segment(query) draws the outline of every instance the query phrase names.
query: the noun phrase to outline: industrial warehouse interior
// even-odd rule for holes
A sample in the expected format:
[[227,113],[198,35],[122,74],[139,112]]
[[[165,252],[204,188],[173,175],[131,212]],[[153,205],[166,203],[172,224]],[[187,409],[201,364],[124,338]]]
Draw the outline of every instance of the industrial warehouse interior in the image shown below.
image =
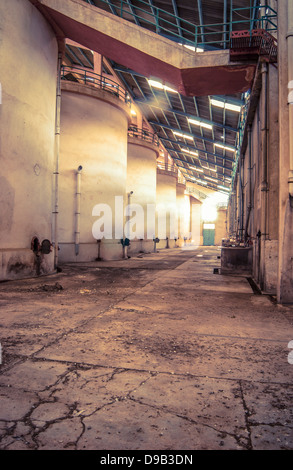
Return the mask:
[[293,0],[0,0],[0,257],[0,449],[11,451],[38,450],[99,450],[101,465],[195,464],[194,451],[293,450]]

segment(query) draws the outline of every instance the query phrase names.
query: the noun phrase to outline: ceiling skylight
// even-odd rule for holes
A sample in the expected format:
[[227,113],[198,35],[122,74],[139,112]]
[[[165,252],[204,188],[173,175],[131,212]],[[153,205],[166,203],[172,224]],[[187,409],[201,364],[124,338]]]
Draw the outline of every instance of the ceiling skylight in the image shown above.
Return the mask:
[[230,103],[226,101],[222,101],[215,99],[211,99],[210,101],[212,105],[218,107],[229,110],[237,112],[239,112],[241,111],[241,107],[240,105],[236,105],[232,103]]
[[212,129],[213,127],[212,125],[207,123],[200,120],[189,118],[188,119],[189,123],[192,124],[202,127],[206,128],[207,129]]
[[186,139],[193,140],[193,137],[189,135],[185,134],[175,131],[173,131],[173,134],[178,137],[181,137]]
[[165,85],[159,81],[153,79],[149,79],[148,81],[149,85],[155,88],[170,92],[177,93],[177,91],[176,90],[171,88],[166,85]]
[[182,148],[181,147],[181,151],[188,154],[196,156],[198,156],[198,152],[195,152],[188,149]]
[[233,147],[228,146],[221,144],[217,143],[213,144],[216,145],[214,146],[220,148],[233,152],[234,152],[237,150]]
[[189,166],[189,168],[198,172],[204,173],[203,172],[205,171],[201,168],[200,168],[193,166]]

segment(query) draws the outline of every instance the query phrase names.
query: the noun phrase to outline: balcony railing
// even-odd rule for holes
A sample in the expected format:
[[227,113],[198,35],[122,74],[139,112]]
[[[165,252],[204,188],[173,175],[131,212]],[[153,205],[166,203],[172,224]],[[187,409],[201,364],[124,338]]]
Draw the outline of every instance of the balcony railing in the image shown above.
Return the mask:
[[157,162],[157,169],[160,170],[168,172],[175,174],[177,174],[178,170],[176,166],[174,164],[170,164]]
[[157,146],[159,146],[159,140],[157,135],[156,134],[146,130],[137,128],[136,126],[130,126],[128,130],[128,136],[143,140],[149,143],[151,143]]
[[159,34],[182,44],[190,46],[196,50],[199,48],[209,49],[207,48],[217,49],[228,48],[230,35],[233,31],[246,30],[250,32],[254,29],[264,29],[269,32],[275,32],[277,29],[277,12],[268,5],[261,5],[246,7],[231,8],[228,10],[228,1],[224,13],[225,21],[221,23],[197,25],[173,13],[158,7],[149,0],[136,0],[134,5],[128,0],[94,0],[83,0],[91,4],[95,3],[99,7],[107,5],[112,13],[116,15],[152,30]]
[[207,194],[204,193],[195,188],[189,187],[188,188],[187,186],[186,191],[189,194],[193,194],[201,201],[205,200],[207,198]]
[[121,85],[113,80],[103,76],[95,73],[90,70],[83,69],[78,67],[73,67],[62,65],[61,70],[61,79],[82,84],[89,85],[93,87],[101,89],[117,97],[126,103],[130,104],[130,96]]

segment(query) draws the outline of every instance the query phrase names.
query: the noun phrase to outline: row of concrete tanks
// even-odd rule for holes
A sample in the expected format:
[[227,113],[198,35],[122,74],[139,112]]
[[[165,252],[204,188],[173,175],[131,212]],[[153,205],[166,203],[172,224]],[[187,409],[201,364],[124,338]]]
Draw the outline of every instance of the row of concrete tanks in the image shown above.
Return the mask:
[[[188,236],[190,212],[189,197],[184,195],[184,185],[178,181],[178,175],[174,168],[158,169],[159,146],[155,136],[144,130],[132,126],[128,95],[118,84],[88,74],[87,80],[80,80],[78,71],[63,69],[59,86],[56,94],[56,74],[61,62],[56,36],[43,16],[28,0],[21,1],[13,0],[0,5],[0,15],[3,19],[0,60],[2,99],[0,119],[1,155],[1,221],[0,230],[1,262],[0,280],[12,279],[49,273],[54,271],[59,263],[100,259],[118,259],[125,255],[125,239],[131,240],[127,252],[154,251],[154,239],[160,238],[159,247],[173,246]],[[185,215],[176,219],[178,213]]]

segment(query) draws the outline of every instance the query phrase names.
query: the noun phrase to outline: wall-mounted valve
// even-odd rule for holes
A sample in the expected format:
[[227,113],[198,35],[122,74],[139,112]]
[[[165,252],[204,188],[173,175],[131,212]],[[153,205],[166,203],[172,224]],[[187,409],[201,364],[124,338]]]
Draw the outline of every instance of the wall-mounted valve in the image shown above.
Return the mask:
[[44,239],[41,244],[41,253],[44,254],[49,254],[52,250],[52,244],[48,239]]
[[36,255],[45,254],[49,254],[52,250],[52,244],[48,239],[44,239],[41,244],[38,238],[34,236],[31,242],[31,249]]

